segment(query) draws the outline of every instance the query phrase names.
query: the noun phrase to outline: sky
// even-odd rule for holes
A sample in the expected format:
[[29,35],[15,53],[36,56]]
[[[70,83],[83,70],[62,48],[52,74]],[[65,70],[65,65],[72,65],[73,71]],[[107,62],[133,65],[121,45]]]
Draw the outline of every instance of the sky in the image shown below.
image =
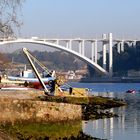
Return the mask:
[[119,38],[127,38],[136,39],[140,38],[140,20],[139,16],[140,12],[140,0],[25,0],[21,11],[23,24],[20,32],[20,36],[25,37],[37,36],[37,37],[60,38],[75,38],[79,37],[84,38],[100,38],[103,33],[107,33],[112,32],[114,37]]

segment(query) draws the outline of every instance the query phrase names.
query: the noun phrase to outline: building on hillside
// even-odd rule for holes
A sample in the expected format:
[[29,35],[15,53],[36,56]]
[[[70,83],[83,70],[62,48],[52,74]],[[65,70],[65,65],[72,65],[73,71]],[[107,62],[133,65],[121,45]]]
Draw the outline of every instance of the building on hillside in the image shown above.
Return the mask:
[[76,75],[74,71],[70,70],[69,72],[68,70],[66,77],[65,75],[66,79],[76,79]]
[[70,70],[67,72],[62,72],[61,74],[67,79],[73,79],[78,80],[84,77],[85,77],[86,73],[87,75],[87,70],[85,69],[81,69],[83,70],[75,70],[77,71]]

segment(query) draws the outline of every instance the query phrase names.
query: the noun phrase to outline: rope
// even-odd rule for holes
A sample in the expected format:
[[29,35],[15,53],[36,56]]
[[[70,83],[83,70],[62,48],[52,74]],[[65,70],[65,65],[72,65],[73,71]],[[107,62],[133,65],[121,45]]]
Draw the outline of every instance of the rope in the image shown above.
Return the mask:
[[[45,71],[47,71],[48,75],[52,76],[51,73],[52,72],[48,69],[47,69],[45,65],[44,65],[40,62],[28,51],[28,53],[33,60]],[[66,84],[63,84],[67,86],[67,87],[71,88],[77,92],[77,93],[82,94],[82,93],[75,89],[70,85],[64,82],[63,80],[56,77],[56,79],[61,80],[59,81],[63,81],[61,82]],[[56,82],[57,86],[58,85],[60,84]]]
[[51,76],[53,75],[49,74],[52,72],[48,69],[47,69],[45,65],[44,65],[35,58],[32,54],[28,52],[31,58],[35,61],[36,61],[36,62],[44,71],[48,71],[46,72]]

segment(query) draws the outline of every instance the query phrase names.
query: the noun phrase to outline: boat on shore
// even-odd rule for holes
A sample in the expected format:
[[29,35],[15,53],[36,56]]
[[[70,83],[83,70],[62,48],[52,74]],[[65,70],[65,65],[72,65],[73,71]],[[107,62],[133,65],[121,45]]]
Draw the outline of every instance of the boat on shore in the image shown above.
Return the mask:
[[[11,81],[20,81],[24,82],[24,86],[27,87],[27,86],[38,89],[42,87],[41,86],[38,78],[36,78],[36,77],[32,70],[28,69],[26,70],[22,70],[24,71],[20,72],[20,74],[16,76],[7,76],[7,79]],[[41,78],[42,80],[46,85],[50,83],[50,82],[55,80],[55,77],[50,75],[50,74],[43,73]]]

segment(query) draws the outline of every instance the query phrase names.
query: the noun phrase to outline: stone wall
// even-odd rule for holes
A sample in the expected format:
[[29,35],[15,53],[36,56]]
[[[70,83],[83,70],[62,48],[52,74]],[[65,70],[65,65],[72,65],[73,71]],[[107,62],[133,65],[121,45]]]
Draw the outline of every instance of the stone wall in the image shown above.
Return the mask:
[[64,103],[56,103],[52,102],[40,101],[30,100],[16,99],[0,98],[0,123],[2,124],[7,123],[11,123],[13,124],[17,122],[50,122],[76,120],[81,119],[81,106],[77,105],[68,104]]

